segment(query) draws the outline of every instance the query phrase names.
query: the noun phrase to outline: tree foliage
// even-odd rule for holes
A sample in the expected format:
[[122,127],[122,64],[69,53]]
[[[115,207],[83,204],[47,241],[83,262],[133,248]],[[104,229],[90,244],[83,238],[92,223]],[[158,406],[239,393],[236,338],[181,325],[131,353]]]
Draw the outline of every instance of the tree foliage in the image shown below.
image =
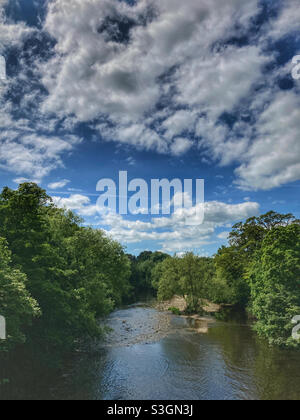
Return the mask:
[[[1,281],[6,283],[5,295],[1,290],[0,310],[17,305],[21,298],[29,305],[20,305],[14,316],[10,310],[8,320],[8,333],[18,340],[25,340],[21,333],[23,325],[28,325],[28,321],[34,319],[32,327],[26,331],[28,341],[34,346],[50,352],[72,350],[83,337],[99,337],[102,332],[97,317],[107,314],[127,296],[129,289],[130,263],[121,246],[100,231],[82,227],[80,219],[71,212],[56,208],[44,190],[32,183],[24,183],[15,191],[5,188],[0,196],[0,236],[6,239],[11,255],[11,268],[3,265]],[[5,262],[8,258],[6,248],[2,244],[1,253]],[[17,327],[20,318],[24,318],[24,323]],[[39,313],[37,304],[40,308],[42,316],[35,318]],[[19,291],[19,298],[16,297],[16,287]]]
[[216,303],[236,305],[251,312],[256,321],[255,328],[260,335],[268,339],[271,344],[290,346],[299,346],[300,344],[292,338],[292,318],[300,313],[300,223],[293,215],[270,212],[261,216],[251,218],[234,226],[229,236],[229,246],[220,248],[214,259],[200,258],[192,254],[187,254],[182,258],[177,257],[169,258],[157,265],[153,273],[153,281],[158,290],[158,298],[162,300],[170,299],[175,295],[184,296],[188,304],[188,310],[196,312],[200,310],[203,299],[208,299]]
[[169,258],[169,255],[159,252],[144,251],[137,257],[131,255],[129,256],[131,263],[131,276],[130,281],[132,288],[132,298],[136,299],[146,295],[154,295],[157,288],[158,279],[155,271],[157,266],[166,259]]
[[171,257],[165,253],[145,251],[137,257],[125,254],[121,245],[114,241],[102,231],[83,227],[81,219],[71,212],[57,208],[45,191],[33,183],[24,183],[15,191],[5,187],[0,195],[0,314],[6,316],[8,339],[0,344],[0,350],[7,350],[18,344],[26,343],[43,352],[65,352],[74,349],[82,339],[99,337],[103,332],[98,318],[108,314],[117,306],[144,295],[157,293],[159,300],[171,299],[175,295],[183,296],[187,300],[188,312],[200,312],[204,299],[248,308],[257,320],[256,329],[260,335],[269,339],[270,343],[282,345],[299,345],[291,337],[293,315],[300,315],[300,223],[290,214],[283,215],[273,212],[235,224],[229,238],[229,246],[221,248],[214,258],[204,258],[188,253],[181,257],[177,256]]
[[210,285],[211,280],[214,274],[214,264],[213,259],[197,257],[192,253],[188,253],[181,257],[175,256],[164,261],[157,269],[161,274],[158,290],[158,297],[160,300],[169,299],[175,295],[181,295],[187,300],[187,311],[194,312],[200,311],[202,306],[202,300],[209,297]]
[[0,238],[0,301],[1,315],[5,317],[7,324],[7,341],[0,343],[0,350],[9,349],[14,345],[26,342],[25,329],[32,325],[32,321],[41,314],[36,300],[32,298],[26,288],[27,279],[25,274],[18,270],[11,267],[11,253],[8,249],[6,241],[2,238]]
[[256,331],[261,335],[269,339],[270,343],[280,345],[296,345],[297,343],[292,339],[291,334],[293,326],[291,322],[293,317],[300,314],[300,225],[293,224],[288,226],[277,226],[268,233],[264,240],[261,248],[255,258],[249,271],[249,277],[251,288],[251,293],[252,303],[251,308],[252,312],[258,321],[255,327]]

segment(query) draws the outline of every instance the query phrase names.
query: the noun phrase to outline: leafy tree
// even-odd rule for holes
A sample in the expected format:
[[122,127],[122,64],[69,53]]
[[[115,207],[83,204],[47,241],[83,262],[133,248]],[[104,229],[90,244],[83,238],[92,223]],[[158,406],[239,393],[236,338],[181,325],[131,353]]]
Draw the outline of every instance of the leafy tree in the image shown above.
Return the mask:
[[17,344],[24,343],[26,340],[26,328],[32,324],[32,320],[40,315],[40,311],[37,303],[30,295],[26,289],[27,278],[25,274],[18,270],[11,267],[11,253],[8,248],[6,240],[0,237],[0,314],[6,318],[7,326],[7,340],[4,342],[0,342],[0,351],[11,348]]
[[207,285],[206,281],[207,277],[207,263],[208,259],[200,258],[196,256],[192,253],[187,253],[180,261],[180,284],[183,291],[186,296],[187,303],[188,307],[187,310],[191,312],[195,312],[199,311],[202,307],[201,300],[207,297]]
[[181,295],[186,299],[188,308],[187,311],[194,312],[201,310],[202,300],[209,297],[211,283],[214,273],[214,263],[212,258],[201,258],[196,256],[192,253],[188,253],[181,258],[176,256],[166,260],[156,268],[155,274],[160,276],[158,291],[158,298],[162,300],[171,298],[175,295]]
[[278,226],[269,231],[263,242],[262,246],[256,256],[249,273],[249,279],[251,287],[251,292],[252,302],[251,309],[253,314],[258,321],[255,327],[257,332],[268,339],[271,344],[292,346],[296,346],[297,342],[292,339],[291,334],[293,326],[291,321],[294,316],[300,314],[300,225],[296,224],[284,226]]
[[81,220],[71,212],[64,211],[56,208],[44,190],[31,183],[24,183],[15,191],[5,188],[0,196],[0,234],[6,238],[12,251],[12,264],[27,275],[26,289],[40,305],[42,316],[34,322],[28,336],[33,346],[52,353],[72,350],[83,337],[96,337],[102,333],[97,317],[107,314],[128,294],[129,286],[130,264],[121,246],[105,236],[103,232],[81,227]]
[[129,257],[131,261],[131,269],[132,273],[131,277],[130,282],[133,288],[133,298],[137,299],[144,295],[154,295],[158,287],[157,282],[152,280],[154,280],[153,276],[155,276],[155,268],[162,262],[169,257],[169,255],[159,252],[144,251],[146,252],[141,253],[138,257],[130,256]]
[[[229,236],[229,247],[222,247],[218,252],[215,259],[216,269],[216,275],[213,281],[216,287],[215,301],[223,300],[223,303],[228,303],[238,305],[245,307],[248,303],[250,299],[250,288],[247,279],[247,273],[255,255],[260,249],[264,239],[268,233],[277,227],[285,227],[294,224],[299,224],[299,220],[296,220],[292,214],[280,214],[272,211],[258,217],[253,217],[243,222],[234,225],[232,231]],[[221,291],[223,284],[223,293]]]
[[[93,307],[98,315],[104,315],[117,305],[120,305],[125,297],[127,297],[130,290],[129,278],[131,273],[130,268],[130,262],[121,245],[106,236],[103,231],[89,228],[82,228],[71,238],[68,245],[70,250],[72,263],[69,268],[74,268],[75,273],[73,278],[75,282],[90,291],[90,286],[92,286],[92,292],[89,297],[93,303]],[[103,298],[106,294],[106,303],[94,294],[99,280],[99,288],[98,292]]]
[[51,205],[51,199],[43,189],[32,183],[24,183],[15,191],[5,187],[0,196],[0,235],[6,238],[9,244],[9,247],[12,252],[13,262],[20,267],[24,268],[26,273],[32,270],[35,265],[34,257],[41,252],[41,248],[49,239],[49,232],[44,215],[48,210]]
[[180,259],[176,256],[171,258],[171,257],[160,263],[157,269],[162,274],[159,281],[158,292],[158,300],[167,300],[171,299],[174,295],[178,295],[184,297],[185,293],[180,282],[180,278],[181,274],[180,269]]
[[238,248],[248,254],[252,255],[260,247],[263,240],[270,230],[271,230],[278,226],[287,226],[294,223],[299,224],[299,220],[296,220],[292,214],[280,214],[272,211],[258,217],[249,218],[245,223],[239,223],[233,226],[232,232],[230,233],[229,238],[230,245]]
[[212,288],[212,300],[219,303],[226,303],[245,306],[248,302],[250,297],[250,289],[245,277],[245,271],[250,261],[246,257],[245,253],[235,246],[229,247],[222,247],[218,252],[215,258],[216,274],[213,280],[214,287],[216,287],[215,296]]

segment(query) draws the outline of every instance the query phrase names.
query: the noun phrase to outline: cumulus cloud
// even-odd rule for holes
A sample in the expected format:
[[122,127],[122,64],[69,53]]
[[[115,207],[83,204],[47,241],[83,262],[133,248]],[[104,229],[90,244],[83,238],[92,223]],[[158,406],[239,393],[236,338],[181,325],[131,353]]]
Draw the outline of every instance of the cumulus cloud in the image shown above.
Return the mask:
[[77,212],[81,216],[85,216],[85,217],[97,215],[98,209],[96,205],[92,205],[89,197],[79,194],[71,194],[68,198],[64,198],[56,196],[52,197],[54,203],[60,208],[72,210]]
[[223,240],[227,240],[229,236],[229,232],[223,231],[225,232],[221,232],[218,236],[219,239]]
[[[246,30],[252,17],[259,11],[258,2],[254,0],[242,3],[235,0],[227,0],[220,6],[217,0],[190,1],[186,3],[176,0],[142,0],[131,6],[124,2],[112,3],[107,0],[76,0],[71,4],[66,0],[55,0],[50,4],[44,28],[57,40],[55,57],[42,67],[43,82],[50,93],[44,104],[44,110],[64,115],[75,115],[80,122],[103,118],[102,123],[97,125],[103,139],[132,144],[137,147],[175,155],[184,154],[193,145],[186,136],[194,135],[196,122],[203,112],[209,111],[214,120],[224,111],[232,109],[260,76],[260,69],[266,60],[257,47],[229,48],[212,54],[212,45],[221,39],[235,35],[234,23]],[[157,105],[164,101],[168,101],[166,114],[157,111]]]
[[183,154],[189,150],[193,146],[193,142],[191,140],[184,138],[175,138],[174,141],[171,146],[171,153],[176,156],[179,156]]
[[14,47],[19,46],[23,39],[34,31],[32,28],[27,27],[25,23],[21,22],[17,24],[7,21],[4,11],[4,7],[8,4],[8,0],[0,0],[0,54],[4,53],[6,47]]
[[70,180],[65,179],[60,181],[50,183],[49,185],[48,183],[48,188],[52,190],[56,190],[62,188],[63,188],[70,183]]
[[63,162],[60,156],[67,152],[71,152],[73,145],[81,141],[76,136],[67,136],[65,139],[53,136],[48,137],[31,132],[23,133],[17,130],[6,130],[0,131],[0,168],[5,169],[16,174],[22,175],[25,174],[40,180],[47,175],[53,170],[59,167],[63,167]]
[[[3,12],[0,13],[0,54],[13,46],[20,49],[23,42],[34,33],[40,47],[20,55],[19,73],[10,77],[7,85],[0,90],[0,104],[2,111],[0,118],[0,163],[2,168],[14,171],[21,176],[41,178],[63,164],[63,158],[80,142],[66,140],[65,131],[73,132],[77,123],[85,123],[98,133],[101,140],[129,144],[140,150],[151,150],[176,157],[183,155],[193,148],[199,153],[199,160],[213,162],[218,165],[235,165],[236,184],[245,190],[269,189],[300,179],[298,138],[300,133],[297,115],[299,87],[280,91],[277,85],[278,77],[288,77],[291,68],[287,65],[273,69],[276,57],[269,46],[289,35],[296,37],[299,24],[298,0],[281,1],[277,12],[259,27],[258,22],[262,20],[262,5],[261,1],[220,0],[140,0],[131,4],[125,1],[113,2],[109,0],[52,0],[49,4],[41,29],[30,29],[25,23],[8,21]],[[18,92],[16,104],[7,99],[7,93]],[[6,0],[0,0],[0,10],[6,4]],[[42,44],[46,50],[44,55],[40,52]]]
[[[264,46],[267,38],[277,39],[296,29],[299,21],[295,0],[290,0],[280,9],[278,17],[271,20],[257,37],[255,43],[241,46],[234,44],[224,45],[224,40],[245,35],[251,24],[251,19],[261,11],[259,1],[242,2],[235,0],[225,0],[221,6],[217,0],[208,0],[183,2],[178,0],[141,0],[132,6],[124,2],[112,3],[107,0],[75,0],[71,3],[67,0],[56,0],[50,3],[44,28],[56,39],[56,55],[42,67],[43,81],[49,93],[42,109],[63,116],[74,115],[78,121],[102,120],[96,126],[103,139],[131,144],[138,148],[179,156],[187,152],[193,145],[193,138],[198,140],[199,153],[204,153],[222,165],[238,163],[237,174],[240,186],[255,189],[260,186],[265,189],[274,187],[290,180],[299,179],[298,169],[288,152],[280,150],[285,155],[283,161],[288,165],[284,171],[276,166],[276,159],[270,159],[261,144],[268,145],[267,137],[280,147],[280,125],[276,123],[268,137],[264,127],[267,123],[260,119],[256,128],[238,118],[233,128],[220,119],[224,113],[234,113],[243,101],[255,107],[255,87],[266,79],[262,69],[275,58],[270,54],[266,54]],[[294,145],[294,136],[299,133],[299,127],[294,125],[289,142]],[[276,105],[278,100],[270,86],[269,99]],[[288,92],[284,92],[282,101],[292,101]],[[256,129],[259,136],[253,139]],[[163,103],[165,110],[158,110]],[[258,168],[258,175],[253,175]]]
[[229,205],[225,203],[217,202],[207,202],[205,205],[205,219],[203,223],[190,226],[186,225],[186,218],[190,216],[190,210],[177,209],[170,218],[164,217],[153,218],[151,222],[132,221],[124,220],[120,215],[104,215],[102,223],[110,228],[107,232],[115,238],[123,243],[138,243],[144,240],[157,242],[165,252],[174,252],[198,249],[204,245],[213,242],[216,228],[227,224],[236,222],[258,214],[259,212],[259,204],[249,202],[236,205]]
[[12,181],[17,184],[28,183],[39,183],[40,180],[36,179],[21,177],[20,178],[16,178]]
[[[92,224],[106,229],[108,234],[122,243],[127,244],[137,244],[143,241],[151,241],[160,246],[163,251],[168,252],[188,251],[201,248],[204,245],[213,242],[215,233],[217,228],[228,225],[255,215],[259,214],[259,204],[254,202],[249,202],[237,204],[228,204],[220,202],[209,202],[205,203],[205,218],[204,223],[199,218],[199,223],[193,223],[193,226],[187,225],[186,222],[188,217],[198,217],[189,209],[175,209],[174,213],[169,217],[154,217],[150,221],[134,220],[129,220],[118,214],[107,212],[99,212],[99,208],[91,202],[90,198],[84,195],[78,194],[74,194],[67,198],[53,197],[54,202],[60,207],[70,209],[77,212],[80,216],[88,216],[92,217]],[[218,236],[218,239],[226,239],[224,235]]]
[[239,184],[241,188],[246,189],[266,190],[300,179],[300,144],[299,140],[300,128],[300,102],[299,95],[293,92],[278,92],[272,102],[259,117],[256,127],[257,133],[257,138],[249,148],[244,156],[244,163],[236,170],[239,177]]
[[273,38],[278,39],[290,33],[294,32],[299,34],[299,29],[300,13],[299,4],[298,0],[284,0],[284,7],[281,8],[278,18],[271,23],[270,28],[269,36]]
[[[6,81],[0,81],[0,168],[20,176],[13,180],[18,183],[31,180],[38,182],[56,168],[64,166],[63,157],[72,151],[75,146],[81,141],[76,135],[72,135],[65,132],[61,135],[55,129],[57,118],[46,117],[39,112],[38,106],[41,99],[38,95],[37,81],[33,62],[35,57],[34,53],[35,43],[41,41],[41,34],[37,28],[29,27],[23,22],[14,23],[5,16],[4,9],[8,2],[4,0],[0,0],[0,53],[8,70]],[[12,65],[11,71],[8,58],[12,55],[12,51],[17,55],[18,65]],[[27,51],[23,51],[24,45],[28,40]],[[32,43],[32,50],[28,47]],[[46,42],[44,47],[49,48]]]

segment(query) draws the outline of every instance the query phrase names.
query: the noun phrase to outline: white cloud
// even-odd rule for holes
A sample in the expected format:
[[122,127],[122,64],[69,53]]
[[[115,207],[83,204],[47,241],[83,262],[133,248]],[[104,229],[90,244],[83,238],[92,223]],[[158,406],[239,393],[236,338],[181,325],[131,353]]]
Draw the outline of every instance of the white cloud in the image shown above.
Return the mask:
[[131,156],[130,156],[126,159],[126,163],[127,162],[129,166],[134,166],[136,164],[136,160]]
[[40,180],[36,179],[33,179],[21,177],[22,178],[16,178],[12,181],[17,184],[28,183],[37,183],[35,184],[39,183]]
[[186,131],[190,133],[194,132],[196,117],[197,119],[197,114],[190,111],[185,110],[181,110],[176,112],[168,118],[162,123],[162,126],[166,131],[164,135],[167,139],[171,139],[181,134]]
[[23,22],[16,24],[7,21],[4,12],[4,7],[8,2],[8,0],[0,0],[0,55],[6,47],[15,47],[20,44],[25,37],[34,32],[32,28],[27,27]]
[[189,216],[189,211],[176,210],[171,217],[161,217],[155,218],[150,222],[130,221],[124,220],[120,215],[108,215],[104,217],[102,223],[110,227],[109,233],[116,239],[124,243],[136,243],[147,240],[158,242],[164,252],[170,252],[187,251],[189,250],[198,249],[204,245],[212,242],[216,228],[225,225],[229,222],[233,223],[258,214],[259,212],[259,207],[258,203],[245,203],[234,205],[230,205],[219,202],[209,202],[205,204],[205,221],[201,224],[190,226],[186,226],[186,217]]
[[61,159],[61,155],[72,151],[73,147],[80,142],[80,139],[74,136],[67,136],[63,139],[55,136],[48,137],[31,132],[23,133],[18,130],[10,129],[5,131],[0,131],[0,167],[16,174],[29,176],[40,180],[47,175],[53,170],[59,167],[63,167],[63,162]]
[[251,93],[251,88],[262,76],[261,70],[263,65],[271,59],[264,57],[258,46],[249,46],[241,48],[231,46],[225,48],[215,53],[209,52],[197,54],[193,59],[186,62],[177,72],[175,76],[179,93],[176,98],[177,102],[183,105],[195,106],[202,112],[208,113],[206,114],[215,121],[225,111],[230,112],[241,100]]
[[62,188],[63,188],[70,183],[70,180],[65,179],[60,181],[50,183],[49,185],[48,183],[48,188],[52,190],[56,190]]
[[[181,252],[201,248],[204,244],[212,243],[216,228],[228,225],[255,215],[259,214],[259,204],[254,202],[243,203],[239,204],[228,204],[220,202],[209,202],[205,203],[205,219],[203,224],[198,218],[199,223],[189,227],[186,223],[186,217],[196,217],[192,211],[187,209],[178,209],[169,217],[155,217],[151,220],[146,222],[139,220],[128,220],[124,217],[120,215],[107,212],[99,214],[97,206],[92,203],[89,197],[79,194],[74,194],[67,198],[53,197],[54,202],[60,207],[70,209],[76,211],[79,215],[93,218],[92,224],[107,229],[108,234],[122,243],[127,244],[137,244],[143,241],[151,241],[158,245],[166,252]],[[218,239],[224,239],[223,236]]]
[[297,0],[284,0],[282,10],[280,11],[278,19],[272,21],[270,30],[269,35],[273,38],[280,38],[294,31],[298,33],[299,31],[300,14],[299,1]]
[[[43,82],[50,94],[44,104],[44,110],[66,116],[73,115],[80,121],[89,121],[102,117],[110,120],[97,125],[103,138],[133,145],[147,150],[154,149],[160,153],[183,154],[191,147],[191,143],[181,135],[186,132],[193,134],[198,114],[208,109],[215,118],[224,110],[230,110],[250,89],[253,84],[260,76],[260,69],[265,60],[257,47],[230,48],[218,53],[211,53],[212,45],[219,40],[235,34],[234,22],[247,28],[251,19],[259,10],[258,1],[241,2],[237,0],[226,0],[220,8],[218,0],[191,0],[187,3],[177,0],[141,0],[131,7],[124,2],[112,3],[107,0],[75,0],[71,3],[67,0],[55,0],[50,4],[44,28],[57,40],[55,57],[41,67]],[[169,97],[169,113],[157,113],[155,107],[164,97]],[[127,22],[131,29],[121,35],[120,21]],[[179,105],[186,109],[172,111],[172,105]],[[178,68],[174,77],[169,71]],[[179,92],[173,99],[172,89]]]
[[220,232],[222,233],[218,234],[218,238],[222,240],[227,240],[229,236],[229,232],[223,231],[225,232]]
[[257,137],[243,157],[244,163],[238,168],[236,172],[239,178],[239,184],[241,188],[246,189],[267,190],[300,179],[300,144],[299,140],[300,130],[300,101],[299,96],[295,93],[290,91],[288,92],[278,92],[272,102],[263,112],[259,117],[256,127],[257,133]]
[[54,196],[52,197],[53,201],[59,208],[63,208],[75,211],[81,216],[90,217],[88,216],[93,216],[97,215],[98,211],[96,205],[92,205],[89,197],[79,194],[73,194],[69,196],[71,197],[65,198]]
[[[42,31],[30,28],[24,23],[12,23],[0,12],[0,52],[11,46],[20,48],[24,40],[33,33],[41,35],[45,31],[56,40],[52,58],[46,61],[38,58],[32,69],[35,77],[40,80],[48,94],[26,88],[20,103],[25,116],[17,120],[14,116],[15,109],[12,101],[4,100],[8,89],[23,87],[31,83],[26,72],[24,57],[20,58],[20,74],[9,79],[7,84],[0,92],[0,167],[21,177],[41,179],[55,169],[62,166],[64,156],[72,151],[79,140],[58,135],[58,128],[72,131],[78,122],[85,122],[98,131],[102,140],[132,145],[138,149],[151,150],[178,157],[195,147],[199,154],[199,160],[222,165],[236,165],[237,186],[246,190],[270,189],[300,179],[299,122],[299,88],[289,91],[279,91],[275,86],[276,77],[290,72],[289,65],[266,74],[262,71],[265,65],[275,60],[271,53],[266,53],[268,42],[298,31],[300,14],[297,0],[285,0],[278,16],[266,22],[247,46],[224,45],[227,39],[244,37],[255,16],[262,10],[259,0],[222,0],[222,7],[219,0],[140,0],[131,5],[124,1],[98,0],[54,0],[48,3],[48,9]],[[219,118],[224,114],[236,116],[231,126]],[[255,91],[257,84],[265,87],[259,93]],[[24,111],[35,106],[36,113]],[[249,124],[245,115],[255,117]],[[6,0],[0,0],[0,9],[6,4]]]
[[170,149],[172,154],[176,156],[179,156],[183,154],[189,150],[193,145],[193,142],[185,138],[176,138],[172,144]]

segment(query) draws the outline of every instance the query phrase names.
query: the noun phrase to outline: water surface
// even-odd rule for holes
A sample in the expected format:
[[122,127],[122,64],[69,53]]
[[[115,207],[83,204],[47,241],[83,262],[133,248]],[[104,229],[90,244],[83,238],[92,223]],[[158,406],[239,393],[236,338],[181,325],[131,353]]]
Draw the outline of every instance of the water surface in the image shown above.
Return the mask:
[[80,399],[96,400],[100,399],[133,400],[158,399],[171,400],[251,400],[300,399],[300,353],[295,351],[286,351],[269,347],[266,342],[258,338],[246,321],[240,319],[228,322],[212,320],[206,323],[175,316],[169,313],[160,312],[146,305],[136,305],[114,312],[105,322],[113,330],[104,343],[97,344],[92,353],[84,353],[69,359],[66,363],[63,376],[51,380],[43,375],[39,377],[33,376],[34,380],[27,377],[26,389],[19,385],[18,394],[19,398]]

